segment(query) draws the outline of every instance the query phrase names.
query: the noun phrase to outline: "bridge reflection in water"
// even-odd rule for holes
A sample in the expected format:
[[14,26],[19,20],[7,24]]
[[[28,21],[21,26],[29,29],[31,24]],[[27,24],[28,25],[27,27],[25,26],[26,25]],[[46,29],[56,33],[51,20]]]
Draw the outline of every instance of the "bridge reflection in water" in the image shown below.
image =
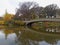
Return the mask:
[[60,32],[60,29],[58,27],[54,28],[49,27],[51,28],[46,28],[46,31],[49,32]]
[[[1,29],[0,30],[0,43],[1,41],[0,45],[59,45],[60,43],[60,34],[53,34],[45,33],[41,32],[39,33],[36,31],[32,29],[30,29],[26,27],[20,27],[8,28],[9,27]],[[1,38],[2,36],[3,38]],[[4,36],[5,36],[6,37],[4,37]]]

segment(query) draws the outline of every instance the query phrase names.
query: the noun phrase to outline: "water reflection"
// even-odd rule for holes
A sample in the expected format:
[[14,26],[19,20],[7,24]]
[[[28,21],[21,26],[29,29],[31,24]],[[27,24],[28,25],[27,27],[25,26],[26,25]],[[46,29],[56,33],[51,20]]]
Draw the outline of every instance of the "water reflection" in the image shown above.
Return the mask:
[[16,35],[13,33],[8,35],[6,40],[6,36],[4,32],[4,31],[1,30],[0,33],[0,45],[15,45],[15,39]]
[[58,27],[52,28],[54,27],[50,27],[45,29],[47,30],[45,31],[50,32],[60,32],[60,28]]
[[37,33],[32,30],[30,31],[31,30],[25,27],[17,27],[19,28],[15,27],[17,28],[5,28],[0,30],[0,45],[59,45],[60,43],[60,35],[58,34],[52,34],[42,33],[44,32]]

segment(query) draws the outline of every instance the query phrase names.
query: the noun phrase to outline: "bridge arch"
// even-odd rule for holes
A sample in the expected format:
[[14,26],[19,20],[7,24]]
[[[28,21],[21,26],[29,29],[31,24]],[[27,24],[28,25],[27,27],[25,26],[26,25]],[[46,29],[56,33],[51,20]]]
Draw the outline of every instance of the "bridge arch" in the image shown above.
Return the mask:
[[39,19],[27,21],[23,21],[27,24],[25,25],[31,25],[32,23],[39,22],[60,22],[60,19],[56,19],[56,18],[51,19],[43,18],[44,19]]
[[[41,22],[43,21],[35,21],[33,22],[29,22],[25,24],[28,26],[30,26],[34,23]],[[44,20],[44,22],[45,22],[45,21]]]

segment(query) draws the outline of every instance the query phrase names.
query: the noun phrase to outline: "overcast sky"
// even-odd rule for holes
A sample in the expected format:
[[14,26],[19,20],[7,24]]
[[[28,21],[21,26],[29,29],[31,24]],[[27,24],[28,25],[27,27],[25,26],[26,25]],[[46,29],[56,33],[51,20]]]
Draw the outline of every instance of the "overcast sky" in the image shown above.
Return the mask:
[[45,7],[46,5],[53,4],[57,4],[60,8],[60,0],[0,0],[0,16],[3,16],[3,13],[4,15],[6,8],[8,12],[11,13],[15,14],[15,11],[18,6],[19,2],[25,2],[32,1],[36,2],[41,6]]

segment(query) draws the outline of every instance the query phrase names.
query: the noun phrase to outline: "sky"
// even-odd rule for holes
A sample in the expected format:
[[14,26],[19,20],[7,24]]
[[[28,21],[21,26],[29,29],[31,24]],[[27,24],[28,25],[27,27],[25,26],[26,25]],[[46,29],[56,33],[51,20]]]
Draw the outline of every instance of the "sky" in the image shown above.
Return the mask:
[[60,8],[60,0],[0,0],[0,16],[3,16],[3,14],[4,16],[6,9],[8,13],[16,14],[14,13],[16,13],[16,7],[17,9],[19,7],[19,3],[22,2],[29,2],[27,1],[33,2],[31,1],[36,2],[39,4],[39,5],[44,7],[50,4],[57,4]]

